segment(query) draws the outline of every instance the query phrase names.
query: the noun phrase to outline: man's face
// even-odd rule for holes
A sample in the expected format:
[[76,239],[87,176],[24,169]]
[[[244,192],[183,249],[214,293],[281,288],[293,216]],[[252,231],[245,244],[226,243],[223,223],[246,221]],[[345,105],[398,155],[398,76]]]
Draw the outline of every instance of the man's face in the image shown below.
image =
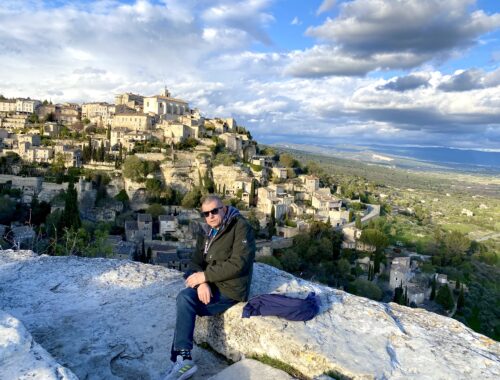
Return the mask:
[[[209,215],[205,217],[205,219],[208,225],[213,228],[218,228],[222,223],[225,213],[226,209],[227,208],[220,203],[216,201],[211,201],[202,205],[202,212],[206,212],[211,211]],[[218,214],[214,215],[215,211]]]

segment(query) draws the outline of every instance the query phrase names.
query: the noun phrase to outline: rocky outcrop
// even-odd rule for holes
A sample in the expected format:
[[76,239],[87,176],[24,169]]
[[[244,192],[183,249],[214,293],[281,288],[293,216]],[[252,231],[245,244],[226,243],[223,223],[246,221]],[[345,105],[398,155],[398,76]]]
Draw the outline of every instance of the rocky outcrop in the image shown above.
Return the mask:
[[35,380],[77,380],[77,378],[71,371],[57,363],[51,355],[38,344],[33,339],[21,322],[12,316],[0,310],[0,377],[3,379],[14,379],[27,378]]
[[[61,365],[69,369],[80,379],[98,380],[139,379],[159,380],[170,367],[169,354],[175,323],[175,296],[183,286],[183,281],[180,273],[162,267],[117,260],[64,257],[37,256],[30,252],[0,251],[0,308],[21,321],[36,341]],[[194,379],[205,379],[221,371],[227,364],[206,351],[197,348],[194,352],[195,357],[200,363],[200,371]],[[0,379],[20,379],[32,372],[27,366],[17,377],[6,376],[0,363]]]
[[199,319],[197,323],[196,338],[198,342],[207,342],[218,352],[236,361],[244,355],[266,355],[291,365],[304,374],[312,377],[327,373],[337,374],[341,378],[360,379],[497,379],[500,375],[500,344],[471,330],[458,321],[419,309],[413,309],[395,304],[384,304],[298,279],[288,273],[258,263],[255,267],[252,295],[274,292],[305,297],[311,290],[320,295],[323,304],[321,313],[310,322],[291,322],[275,317],[252,317],[248,319],[241,319],[243,304],[236,305],[220,317]]
[[[469,329],[457,321],[420,310],[389,304],[379,303],[295,278],[291,275],[268,266],[256,264],[252,295],[274,291],[302,297],[311,290],[320,295],[323,303],[321,314],[309,322],[290,322],[274,317],[256,317],[241,319],[242,304],[238,304],[220,317],[199,319],[195,338],[200,342],[206,342],[228,358],[238,359],[254,354],[265,355],[289,364],[307,376],[313,377],[326,373],[337,374],[336,378],[375,379],[496,379],[500,376],[499,344]],[[169,367],[168,357],[175,321],[175,298],[183,283],[180,273],[160,267],[118,260],[39,256],[26,252],[1,251],[0,256],[0,308],[22,322],[33,337],[60,364],[82,379],[159,379]],[[194,379],[206,379],[219,373],[226,365],[204,350],[196,349],[194,354],[201,370]],[[4,367],[0,365],[0,378],[6,378],[2,372]]]

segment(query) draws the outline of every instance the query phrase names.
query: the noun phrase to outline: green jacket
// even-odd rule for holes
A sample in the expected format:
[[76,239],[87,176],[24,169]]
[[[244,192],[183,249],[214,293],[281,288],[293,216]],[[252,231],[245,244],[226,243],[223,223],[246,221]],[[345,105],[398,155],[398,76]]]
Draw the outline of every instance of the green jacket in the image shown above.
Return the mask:
[[252,228],[249,224],[239,213],[235,208],[228,206],[228,217],[214,237],[210,239],[207,232],[197,240],[197,246],[191,262],[191,271],[203,271],[208,282],[218,287],[222,294],[235,300],[244,301],[248,299],[255,255],[255,240]]

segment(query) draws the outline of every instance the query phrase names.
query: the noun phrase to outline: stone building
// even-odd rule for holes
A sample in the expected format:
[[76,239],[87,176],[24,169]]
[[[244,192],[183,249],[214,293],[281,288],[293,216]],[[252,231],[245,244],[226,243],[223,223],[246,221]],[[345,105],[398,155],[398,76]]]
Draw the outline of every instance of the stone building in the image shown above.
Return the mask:
[[166,87],[160,94],[161,95],[157,95],[144,98],[144,113],[150,113],[156,115],[163,120],[173,120],[180,116],[187,114],[189,111],[189,107],[188,102],[180,99],[172,98],[170,93]]
[[396,287],[403,286],[403,287],[407,285],[410,278],[411,278],[410,265],[410,257],[397,257],[393,259],[390,270],[390,277],[389,284],[391,289],[394,290]]
[[17,100],[16,98],[16,112],[23,113],[35,113],[37,109],[42,103],[38,100],[18,98]]
[[65,103],[60,106],[60,113],[58,117],[58,121],[63,124],[70,125],[77,123],[81,120],[81,108],[79,104],[73,103]]
[[115,111],[115,105],[109,104],[105,102],[95,102],[93,103],[84,103],[82,106],[82,119],[85,118],[89,119],[91,122],[101,127],[111,125]]
[[232,133],[224,133],[219,136],[225,143],[226,148],[231,151],[235,153],[239,158],[244,159],[250,160],[256,153],[256,143],[245,135],[236,134]]
[[122,105],[135,110],[137,112],[143,112],[144,97],[143,96],[131,93],[123,93],[125,94],[120,94],[115,96],[115,104],[116,106],[120,106]]
[[117,114],[113,117],[112,126],[113,129],[120,128],[126,128],[133,131],[151,131],[153,124],[153,119],[150,115],[142,113],[123,113],[121,114]]
[[7,113],[17,112],[16,111],[16,100],[14,99],[0,99],[0,112]]

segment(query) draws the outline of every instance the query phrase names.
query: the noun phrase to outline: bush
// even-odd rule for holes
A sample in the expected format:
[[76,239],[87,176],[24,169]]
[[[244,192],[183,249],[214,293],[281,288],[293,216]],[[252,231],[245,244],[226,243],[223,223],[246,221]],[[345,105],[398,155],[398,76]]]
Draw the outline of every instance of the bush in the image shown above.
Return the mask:
[[381,300],[383,293],[381,289],[375,284],[367,280],[361,279],[357,279],[349,284],[349,292],[353,294],[372,299],[377,301]]

